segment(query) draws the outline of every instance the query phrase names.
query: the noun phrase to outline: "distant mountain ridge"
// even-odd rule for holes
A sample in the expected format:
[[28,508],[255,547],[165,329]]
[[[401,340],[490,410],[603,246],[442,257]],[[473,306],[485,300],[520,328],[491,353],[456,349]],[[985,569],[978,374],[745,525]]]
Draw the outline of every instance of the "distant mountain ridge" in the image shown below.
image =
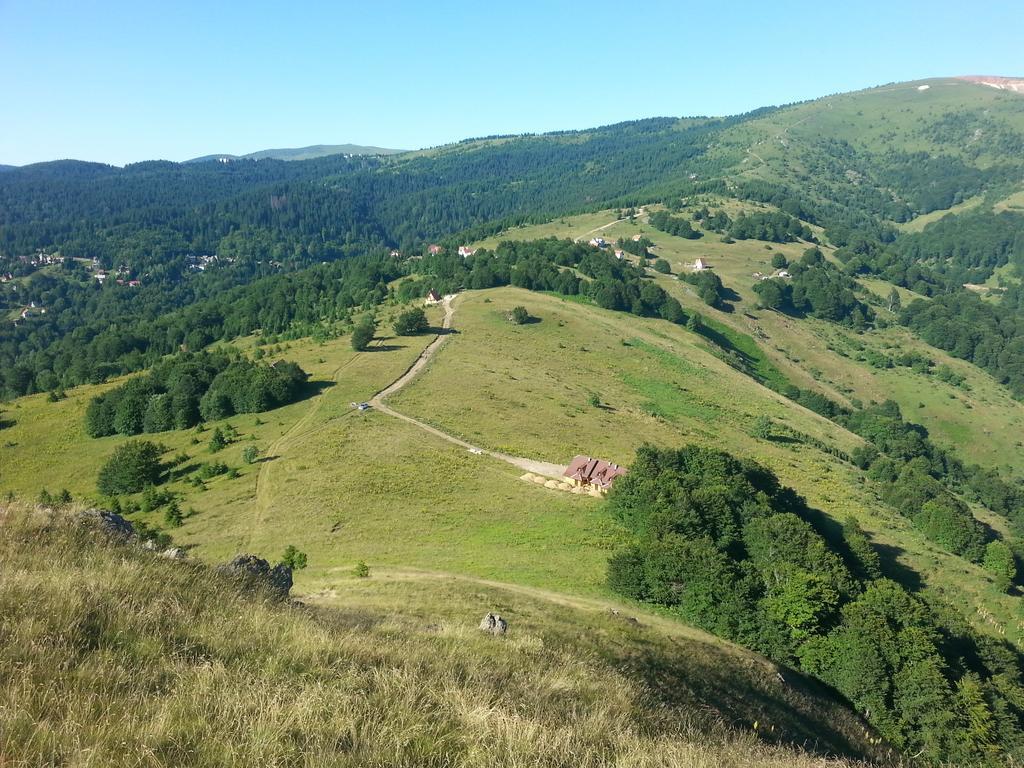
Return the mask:
[[1001,90],[1005,90],[1020,94],[1024,94],[1024,78],[1020,78],[997,76],[990,76],[970,75],[968,76],[959,76],[958,79],[978,84],[986,85]]
[[403,153],[405,150],[351,144],[329,145],[321,144],[298,148],[287,148],[267,149],[243,155],[235,155],[226,153],[205,155],[185,161],[189,163],[219,160],[256,159],[303,160],[339,154],[360,155],[387,155]]

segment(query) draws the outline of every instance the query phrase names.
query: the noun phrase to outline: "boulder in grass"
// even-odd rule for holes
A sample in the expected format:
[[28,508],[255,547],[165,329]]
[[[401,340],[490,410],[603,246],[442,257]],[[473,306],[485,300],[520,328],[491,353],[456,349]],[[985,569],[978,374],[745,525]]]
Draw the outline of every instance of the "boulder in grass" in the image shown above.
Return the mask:
[[88,524],[113,537],[127,540],[135,537],[135,532],[131,523],[118,514],[106,510],[96,509],[89,509],[80,513],[81,518]]
[[288,596],[293,583],[291,568],[283,564],[272,566],[265,560],[254,555],[248,554],[240,554],[228,563],[218,566],[219,571],[230,576],[246,586],[267,588],[278,597],[284,598]]
[[508,628],[508,624],[500,615],[493,613],[488,613],[482,620],[479,626],[480,630],[496,636],[506,634]]

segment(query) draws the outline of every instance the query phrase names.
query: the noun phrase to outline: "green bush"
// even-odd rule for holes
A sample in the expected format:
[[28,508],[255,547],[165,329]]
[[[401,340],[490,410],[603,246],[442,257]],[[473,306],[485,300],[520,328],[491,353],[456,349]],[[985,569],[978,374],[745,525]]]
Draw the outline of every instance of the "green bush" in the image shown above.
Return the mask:
[[1012,549],[1004,542],[997,539],[988,543],[986,547],[983,562],[983,567],[992,574],[999,589],[1004,592],[1009,590],[1017,575],[1015,558]]
[[530,317],[528,310],[522,306],[515,306],[509,314],[509,320],[516,325],[521,325],[526,323],[529,321]]
[[354,327],[351,337],[351,345],[354,350],[358,351],[362,351],[366,350],[373,339],[376,332],[376,323],[372,318],[366,317]]
[[414,335],[423,333],[429,330],[429,323],[426,315],[423,309],[415,306],[400,314],[394,323],[393,327],[396,335]]
[[281,559],[281,563],[287,566],[293,571],[302,570],[307,566],[307,555],[299,550],[293,545],[288,545],[284,551]]
[[151,485],[159,484],[163,467],[160,460],[162,452],[161,447],[151,441],[141,440],[128,441],[116,448],[99,472],[97,482],[98,489],[101,494],[107,496],[136,493]]

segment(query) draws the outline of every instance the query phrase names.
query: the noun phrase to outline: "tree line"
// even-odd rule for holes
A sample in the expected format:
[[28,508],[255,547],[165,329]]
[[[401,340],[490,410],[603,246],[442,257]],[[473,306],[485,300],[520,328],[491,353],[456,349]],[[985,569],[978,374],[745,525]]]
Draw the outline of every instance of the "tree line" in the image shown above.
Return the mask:
[[608,510],[631,534],[634,542],[610,558],[607,581],[614,590],[629,597],[662,606],[689,622],[799,669],[838,689],[896,747],[933,763],[999,764],[1024,750],[1020,724],[1024,715],[1024,685],[1020,657],[1010,645],[982,636],[884,576],[883,564],[864,532],[851,518],[837,534],[826,535],[816,527],[817,516],[797,493],[781,485],[772,472],[754,462],[694,445],[668,451],[646,446],[639,450],[628,475],[618,480],[609,497]]
[[293,402],[301,396],[308,375],[294,362],[280,361],[270,364],[252,361],[236,354],[205,353],[185,354],[161,361],[147,374],[134,377],[121,385],[93,398],[86,409],[85,426],[87,434],[95,438],[114,434],[133,435],[194,427],[202,421],[214,421],[240,413],[262,412]]

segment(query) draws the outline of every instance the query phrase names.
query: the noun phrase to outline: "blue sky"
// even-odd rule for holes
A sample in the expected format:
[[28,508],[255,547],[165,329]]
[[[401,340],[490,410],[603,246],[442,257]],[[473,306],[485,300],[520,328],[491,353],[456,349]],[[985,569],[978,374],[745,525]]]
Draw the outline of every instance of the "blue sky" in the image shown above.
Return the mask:
[[69,157],[121,164],[149,158],[183,159],[213,152],[243,153],[265,148],[346,142],[415,149],[473,136],[580,128],[657,115],[728,114],[896,81],[957,74],[1024,75],[1024,53],[1019,22],[1012,2],[731,2],[529,2],[217,2],[0,0],[0,163],[18,164]]

